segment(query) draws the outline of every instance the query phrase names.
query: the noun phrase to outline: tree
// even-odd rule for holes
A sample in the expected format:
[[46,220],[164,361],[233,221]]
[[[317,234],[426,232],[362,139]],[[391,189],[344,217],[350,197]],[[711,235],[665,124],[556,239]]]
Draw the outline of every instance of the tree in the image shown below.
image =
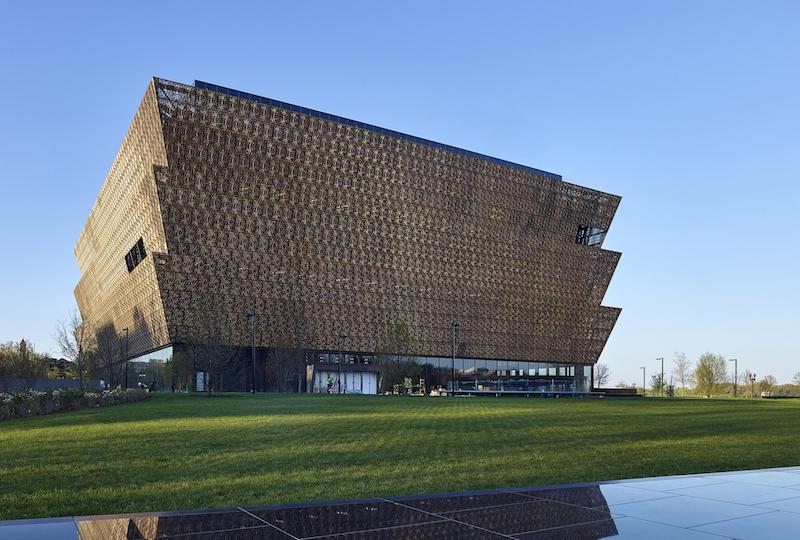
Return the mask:
[[25,384],[29,388],[33,387],[36,380],[47,378],[47,373],[50,362],[49,358],[44,354],[37,353],[33,345],[28,343],[23,339],[16,344],[12,342],[3,346],[2,359],[2,370],[8,379],[12,378],[21,379]]
[[623,380],[621,380],[617,383],[616,388],[628,388],[628,384]]
[[671,398],[675,396],[675,386],[672,377],[670,377],[670,381],[666,384],[665,389],[666,395]]
[[77,379],[77,370],[72,362],[64,358],[49,358],[48,372],[47,374],[49,379]]
[[403,385],[405,378],[417,379],[421,377],[424,371],[424,367],[412,360],[413,341],[408,326],[405,322],[398,320],[390,324],[387,329],[381,349],[377,355],[377,364],[381,366],[380,388],[387,389],[395,385]]
[[595,387],[600,388],[604,387],[607,382],[609,381],[611,374],[610,370],[606,364],[596,364],[595,369]]
[[654,394],[663,392],[665,388],[665,381],[660,372],[652,375],[650,381],[650,385],[654,393]]
[[273,388],[279,392],[284,392],[299,391],[302,379],[302,371],[306,364],[304,350],[282,345],[280,346],[271,348],[267,356],[265,368],[267,377],[271,382]]
[[8,382],[12,375],[13,343],[9,342],[8,343],[0,344],[0,390],[7,390]]
[[180,390],[187,390],[191,388],[193,369],[192,363],[186,354],[179,352],[175,352],[164,364],[164,375],[166,384],[170,386],[173,391],[177,388]]
[[305,314],[305,304],[293,302],[287,302],[275,307],[269,315],[271,319],[270,323],[277,335],[267,357],[265,368],[265,373],[272,382],[273,388],[280,392],[301,391],[306,369],[305,350],[312,341],[311,329]]
[[727,366],[724,357],[710,353],[704,353],[698,360],[694,372],[694,377],[697,389],[700,393],[706,397],[710,397],[716,390],[718,386],[727,380]]
[[205,373],[204,381],[205,389],[210,397],[214,385],[221,385],[222,371],[235,355],[235,350],[230,344],[226,315],[222,305],[215,297],[209,295],[198,299],[193,310],[191,310],[192,322],[189,326],[184,339],[186,346],[186,354],[191,360],[195,371]]
[[745,369],[744,372],[739,372],[737,382],[738,392],[742,395],[746,395],[748,389],[751,388],[751,379],[754,374],[748,369]]
[[112,324],[108,324],[97,330],[94,334],[94,340],[91,347],[94,354],[92,360],[94,367],[107,381],[110,387],[114,388],[121,385],[124,379],[125,371],[125,363],[123,341],[121,337],[117,333]]
[[798,372],[794,374],[793,381],[792,381],[794,385],[799,386],[800,386],[800,372]]
[[687,384],[691,384],[693,379],[693,370],[690,361],[687,359],[685,354],[681,352],[674,352],[674,362],[675,366],[673,371],[675,378],[681,387],[681,393],[685,395]]
[[84,388],[84,378],[88,371],[88,363],[91,356],[89,348],[91,341],[89,324],[82,320],[77,310],[73,310],[69,315],[66,321],[59,321],[54,338],[62,353],[66,359],[73,363],[78,375],[80,389]]
[[743,396],[750,392],[751,397],[755,397],[755,386],[753,380],[755,377],[755,373],[746,368],[744,372],[739,374],[738,384],[741,392]]
[[771,375],[766,375],[758,382],[760,392],[770,393],[773,389],[778,383],[776,378]]

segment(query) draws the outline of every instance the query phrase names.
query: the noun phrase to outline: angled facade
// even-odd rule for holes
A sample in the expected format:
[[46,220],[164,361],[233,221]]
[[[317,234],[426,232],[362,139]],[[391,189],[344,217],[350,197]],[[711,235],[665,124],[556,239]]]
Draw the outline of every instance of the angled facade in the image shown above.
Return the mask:
[[181,347],[196,324],[196,313],[211,301],[223,312],[225,339],[245,352],[251,343],[250,313],[257,313],[256,343],[261,361],[270,348],[300,348],[316,371],[301,387],[320,392],[333,376],[338,390],[342,370],[319,367],[337,363],[350,365],[348,387],[354,390],[353,373],[369,372],[370,357],[382,348],[388,328],[400,321],[409,331],[413,357],[444,383],[464,391],[589,391],[592,365],[597,361],[621,310],[601,305],[620,254],[601,247],[621,198],[564,181],[558,175],[347,119],[198,81],[192,86],[154,78],[149,86],[74,250],[82,274],[75,293],[82,316],[97,329],[127,333],[129,357],[146,357],[165,347]]

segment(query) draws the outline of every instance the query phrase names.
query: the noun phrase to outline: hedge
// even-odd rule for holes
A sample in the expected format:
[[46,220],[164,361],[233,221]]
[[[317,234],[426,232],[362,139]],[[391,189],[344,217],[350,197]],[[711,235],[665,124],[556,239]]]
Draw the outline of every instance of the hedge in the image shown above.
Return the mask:
[[112,390],[95,391],[81,390],[62,390],[44,391],[28,390],[12,393],[0,393],[0,420],[48,414],[59,412],[77,410],[140,401],[149,398],[149,393],[141,389],[130,389],[124,390],[119,387]]

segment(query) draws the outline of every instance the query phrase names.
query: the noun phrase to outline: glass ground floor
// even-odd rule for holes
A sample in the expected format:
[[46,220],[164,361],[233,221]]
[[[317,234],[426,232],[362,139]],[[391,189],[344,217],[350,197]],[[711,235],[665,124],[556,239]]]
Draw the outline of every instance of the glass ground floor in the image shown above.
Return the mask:
[[592,386],[592,366],[588,364],[576,364],[455,358],[420,357],[416,361],[422,365],[432,383],[436,380],[443,389],[460,393],[590,393]]
[[375,364],[380,370],[382,383],[378,391],[388,391],[408,378],[412,379],[414,387],[421,391],[441,390],[459,393],[500,393],[583,394],[592,392],[593,380],[593,365],[585,363],[560,363],[436,357],[419,356],[383,357],[368,354],[315,352],[306,354],[307,363],[319,365],[318,372],[325,366],[337,365],[341,361],[344,365],[363,364]]
[[[218,370],[214,387],[220,391],[246,391],[252,388],[254,371],[256,391],[341,393],[364,393],[405,392],[404,386],[410,379],[413,393],[440,391],[462,394],[589,394],[593,387],[593,364],[579,362],[565,363],[419,356],[389,356],[355,352],[301,351],[277,354],[269,349],[257,349],[255,371],[252,365],[252,354],[249,348],[237,347],[229,362]],[[128,364],[130,387],[140,383],[157,390],[170,390],[176,382],[163,372],[164,363],[175,351],[169,346],[146,354],[130,358]],[[195,378],[191,376],[190,386],[194,387]]]

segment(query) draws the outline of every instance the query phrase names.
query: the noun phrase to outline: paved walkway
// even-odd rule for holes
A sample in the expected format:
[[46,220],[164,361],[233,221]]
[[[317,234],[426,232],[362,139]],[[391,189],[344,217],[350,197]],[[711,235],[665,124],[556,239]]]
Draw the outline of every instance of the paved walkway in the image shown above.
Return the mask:
[[184,540],[237,539],[428,539],[595,539],[608,537],[657,539],[800,538],[800,467],[666,477],[544,487],[297,505],[263,506],[201,511],[175,512],[0,522],[0,540],[33,539],[74,539],[93,540],[179,538]]

